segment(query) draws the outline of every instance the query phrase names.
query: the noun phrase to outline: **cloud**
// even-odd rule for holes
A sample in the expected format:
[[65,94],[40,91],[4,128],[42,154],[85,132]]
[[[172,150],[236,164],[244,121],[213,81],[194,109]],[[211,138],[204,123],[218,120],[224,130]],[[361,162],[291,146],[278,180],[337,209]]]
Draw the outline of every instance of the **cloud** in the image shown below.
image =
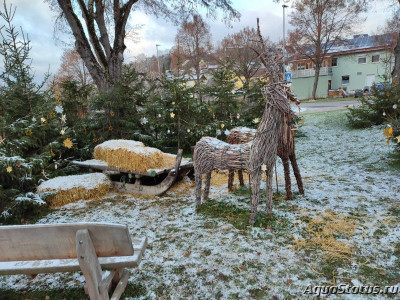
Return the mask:
[[[7,4],[11,4],[17,8],[14,23],[17,27],[22,26],[24,32],[28,34],[31,41],[32,49],[30,55],[33,60],[32,66],[37,76],[37,82],[40,82],[50,66],[50,71],[54,74],[60,66],[60,59],[64,49],[54,38],[55,13],[50,10],[48,2],[34,0],[7,0]],[[272,41],[278,42],[282,37],[282,9],[281,5],[270,0],[266,1],[233,0],[233,5],[242,15],[240,22],[233,22],[229,28],[222,22],[205,19],[210,25],[214,45],[225,36],[239,31],[246,26],[256,27],[256,17],[260,17],[262,35],[269,36]],[[138,11],[132,11],[131,20],[133,24],[144,25],[138,32],[141,38],[139,42],[135,43],[131,40],[126,40],[127,49],[125,61],[132,60],[134,56],[143,53],[149,56],[156,54],[156,44],[162,45],[158,48],[162,54],[166,52],[174,45],[177,28],[173,24]],[[388,0],[382,0],[385,4],[376,4],[367,15],[366,23],[355,25],[364,33],[378,33],[377,26],[383,24],[391,13],[386,9]],[[70,38],[58,32],[62,39],[66,41]],[[291,12],[290,6],[287,10],[287,17]],[[287,21],[287,28],[290,28]]]
[[231,34],[238,32],[245,27],[256,27],[256,21],[257,17],[260,18],[260,27],[261,33],[265,36],[269,36],[272,41],[278,41],[282,36],[282,17],[274,12],[268,11],[243,11],[241,21],[233,24],[231,28],[226,27],[226,25],[221,22],[215,22],[211,23],[213,38],[214,43],[221,41],[226,35]]
[[156,17],[147,15],[144,12],[134,11],[131,18],[133,25],[139,25],[142,27],[137,32],[139,36],[140,40],[136,43],[129,40],[126,41],[127,49],[127,53],[128,59],[139,54],[143,53],[149,56],[156,54],[156,44],[160,44],[159,50],[162,51],[168,50],[173,46],[177,30],[177,27],[170,23]]
[[[57,70],[60,64],[60,58],[62,54],[62,49],[56,45],[53,37],[54,29],[55,14],[49,8],[48,4],[41,1],[34,1],[15,0],[11,1],[7,1],[7,6],[12,5],[13,8],[16,8],[13,24],[19,31],[21,27],[24,33],[29,37],[31,49],[30,54],[32,61],[31,67],[35,75],[35,81],[39,83],[43,80],[44,74],[49,71],[54,74]],[[3,19],[1,23],[4,24]]]

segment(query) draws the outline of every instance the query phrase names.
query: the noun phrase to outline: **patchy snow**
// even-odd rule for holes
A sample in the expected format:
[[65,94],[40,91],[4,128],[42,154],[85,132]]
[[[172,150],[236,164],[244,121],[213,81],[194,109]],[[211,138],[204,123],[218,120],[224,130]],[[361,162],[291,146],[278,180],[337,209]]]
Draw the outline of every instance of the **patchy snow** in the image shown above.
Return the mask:
[[108,140],[110,141],[106,141],[96,146],[95,149],[98,148],[102,148],[110,150],[115,150],[123,148],[123,149],[127,148],[140,147],[144,147],[144,145],[142,142],[130,140]]
[[47,180],[40,184],[37,189],[38,192],[52,191],[69,190],[76,188],[84,188],[88,190],[96,189],[99,185],[104,184],[110,184],[110,180],[105,174],[101,173],[92,173],[90,174],[78,175],[62,176]]
[[242,151],[242,152],[247,150],[251,147],[252,143],[251,141],[247,143],[243,144],[230,144],[213,137],[209,137],[207,136],[201,138],[200,141],[202,141],[217,149],[227,149],[225,150],[230,151],[237,152]]
[[236,127],[231,130],[231,132],[234,131],[234,132],[238,132],[246,134],[255,134],[257,130],[256,129],[252,129],[247,127],[238,126],[240,127]]
[[91,160],[87,160],[82,162],[78,162],[78,164],[81,163],[93,165],[99,166],[108,167],[108,163],[106,161],[95,159],[89,159]]
[[164,153],[158,149],[157,148],[147,147],[141,142],[130,140],[109,140],[100,144],[95,147],[95,150],[99,148],[103,149],[104,150],[115,150],[122,149],[127,151],[136,153],[142,155],[151,155],[155,153],[159,153],[164,155],[168,155],[172,157],[175,155],[171,154],[168,154]]
[[[149,245],[139,268],[131,271],[130,282],[146,286],[146,292],[141,299],[247,299],[251,298],[272,299],[274,295],[279,299],[309,299],[313,296],[302,293],[308,285],[350,284],[395,285],[399,283],[398,270],[399,258],[394,254],[395,244],[400,242],[400,181],[399,172],[388,164],[390,150],[380,127],[361,130],[351,130],[346,127],[346,119],[343,111],[305,115],[306,122],[300,131],[305,135],[296,140],[297,159],[303,178],[306,194],[289,201],[275,201],[274,216],[279,220],[287,220],[287,224],[276,230],[256,227],[240,230],[232,226],[228,219],[217,219],[196,212],[193,185],[186,181],[180,191],[170,192],[161,197],[141,197],[125,194],[111,193],[101,201],[71,203],[41,219],[38,223],[90,222],[109,222],[127,225],[133,237],[148,236]],[[358,227],[355,234],[349,237],[341,236],[336,238],[353,244],[355,248],[351,259],[333,267],[333,271],[323,274],[323,266],[330,266],[319,250],[294,250],[293,245],[295,240],[307,236],[306,227],[308,219],[330,211],[357,220]],[[83,286],[83,278],[80,273],[65,274],[39,274],[33,281],[18,275],[0,277],[0,288],[24,289],[28,286],[44,290],[57,287]],[[211,187],[210,197],[217,201],[227,201],[249,210],[248,195],[228,194],[226,184]],[[384,295],[331,295],[328,299],[385,299]],[[284,189],[282,164],[278,164],[279,189],[282,193]],[[293,190],[297,193],[297,187],[291,175]],[[258,210],[264,211],[265,205],[263,200]],[[394,272],[395,276],[388,276]]]

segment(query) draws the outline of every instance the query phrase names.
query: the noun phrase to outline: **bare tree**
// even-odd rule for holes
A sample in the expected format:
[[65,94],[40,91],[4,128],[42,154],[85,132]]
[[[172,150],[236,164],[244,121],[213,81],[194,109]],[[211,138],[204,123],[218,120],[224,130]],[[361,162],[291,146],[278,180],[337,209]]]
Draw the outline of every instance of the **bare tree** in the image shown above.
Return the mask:
[[260,46],[257,41],[258,37],[256,29],[248,27],[246,27],[239,32],[227,36],[223,39],[217,52],[217,55],[221,60],[228,59],[232,61],[235,73],[242,81],[244,88],[248,89],[251,79],[259,69],[261,65],[255,53],[252,48],[256,49]]
[[142,73],[147,73],[151,70],[150,69],[152,62],[152,58],[147,56],[143,53],[139,54],[140,55],[135,56],[131,64],[136,71]]
[[180,45],[179,44],[174,47],[173,48],[170,53],[171,61],[171,70],[175,72],[175,74],[179,76],[181,73],[182,68],[183,70],[183,65],[185,58],[184,54],[182,53]]
[[66,26],[70,28],[75,40],[75,47],[85,64],[94,82],[102,93],[111,91],[120,79],[126,46],[124,42],[129,30],[128,22],[130,14],[133,8],[142,9],[148,13],[175,21],[194,13],[201,7],[205,7],[210,15],[216,16],[217,9],[223,10],[225,20],[239,17],[239,13],[232,8],[230,0],[107,0],[45,0],[60,13],[59,21],[66,22]]
[[289,33],[289,43],[296,53],[301,56],[306,57],[312,61],[315,67],[315,77],[312,95],[312,98],[315,99],[321,65],[327,54],[333,45],[347,36],[355,32],[357,25],[362,20],[360,14],[366,9],[365,0],[297,0],[294,4],[294,10],[290,17],[290,23],[295,29]]
[[78,82],[82,85],[86,85],[92,82],[89,72],[85,66],[83,61],[77,51],[73,49],[74,50],[65,50],[61,58],[61,65],[55,77],[55,81],[61,82],[67,80],[74,80]]
[[199,87],[200,83],[200,74],[201,72],[200,63],[206,56],[211,49],[211,36],[209,28],[209,25],[204,22],[200,15],[194,15],[192,21],[184,21],[178,31],[176,38],[176,44],[179,45],[180,50],[184,55],[190,62],[195,71],[197,84]]
[[[399,82],[400,80],[400,25],[400,21],[399,13],[400,9],[398,6],[395,10],[394,14],[392,19],[388,22],[387,27],[392,29],[392,31],[397,31],[397,39],[396,44],[394,48],[394,52],[395,62],[394,67],[392,71],[392,77],[394,81]],[[391,0],[393,1],[393,5],[399,4],[400,6],[400,0]]]

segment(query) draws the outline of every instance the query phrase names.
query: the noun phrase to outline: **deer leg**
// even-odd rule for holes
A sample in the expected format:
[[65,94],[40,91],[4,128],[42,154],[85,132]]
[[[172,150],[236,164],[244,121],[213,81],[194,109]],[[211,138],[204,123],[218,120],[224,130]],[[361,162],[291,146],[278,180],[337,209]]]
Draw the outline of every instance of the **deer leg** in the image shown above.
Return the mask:
[[292,198],[291,184],[290,173],[289,158],[287,157],[283,157],[282,160],[284,168],[285,185],[286,191],[286,198],[287,200],[291,200]]
[[304,191],[302,179],[299,168],[297,164],[296,155],[294,154],[289,157],[291,162],[292,167],[295,175],[299,191],[300,194],[303,195],[304,195]]
[[228,191],[231,192],[233,191],[233,187],[234,175],[234,171],[233,169],[229,169],[228,185]]
[[257,208],[260,196],[260,192],[261,172],[262,174],[261,168],[257,168],[256,170],[251,173],[251,193],[250,197],[251,201],[251,210],[250,220],[249,222],[251,226],[255,223],[255,219],[257,212]]
[[272,182],[273,176],[273,172],[271,167],[266,173],[267,177],[266,184],[267,182],[266,191],[266,213],[268,214],[272,214],[273,202]]
[[201,192],[202,178],[202,174],[200,172],[196,171],[195,173],[195,177],[196,193],[195,191],[196,197],[196,209],[198,209],[201,204]]
[[243,171],[244,170],[239,170],[238,172],[238,176],[240,184],[240,186],[244,186]]
[[211,177],[211,172],[207,172],[209,173],[206,173],[206,178],[204,192],[204,200],[208,200],[209,198],[210,183]]

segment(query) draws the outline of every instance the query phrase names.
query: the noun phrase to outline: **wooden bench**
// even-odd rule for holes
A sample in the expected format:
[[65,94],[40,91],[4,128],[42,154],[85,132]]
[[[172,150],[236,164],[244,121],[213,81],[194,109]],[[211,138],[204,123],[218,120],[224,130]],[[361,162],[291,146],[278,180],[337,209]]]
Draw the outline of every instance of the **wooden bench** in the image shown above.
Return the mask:
[[111,299],[119,299],[126,287],[130,274],[125,268],[133,268],[138,266],[147,245],[147,238],[132,241],[127,227],[122,225],[97,223],[76,223],[72,224],[42,224],[14,226],[0,226],[0,275],[49,273],[82,271],[85,278],[85,291],[91,299],[96,300],[110,299],[108,294],[112,284],[116,286]]

